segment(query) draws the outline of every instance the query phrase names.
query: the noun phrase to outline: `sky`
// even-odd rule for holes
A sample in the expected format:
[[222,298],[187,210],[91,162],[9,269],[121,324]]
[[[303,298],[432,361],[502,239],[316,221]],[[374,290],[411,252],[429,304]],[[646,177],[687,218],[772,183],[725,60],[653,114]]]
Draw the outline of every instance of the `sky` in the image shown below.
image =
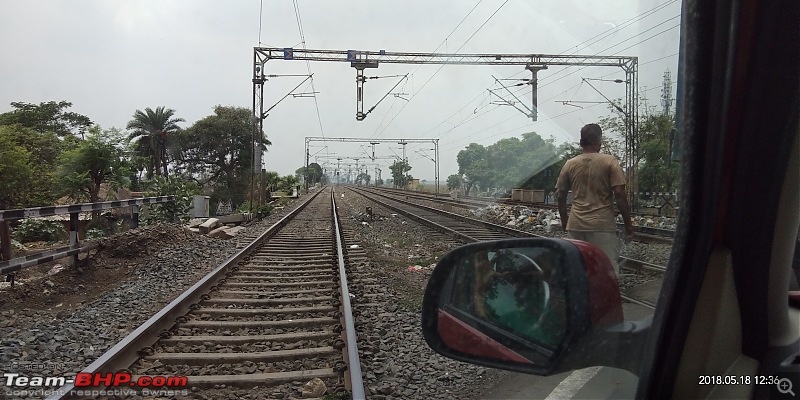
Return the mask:
[[[0,63],[0,113],[12,110],[10,102],[72,101],[72,111],[86,115],[104,128],[123,128],[138,108],[165,106],[174,109],[184,128],[212,113],[214,105],[253,107],[253,47],[263,47],[404,52],[620,55],[638,57],[640,94],[646,96],[648,105],[661,110],[661,91],[665,70],[672,73],[674,95],[678,56],[680,2],[673,0],[611,0],[602,2],[494,0],[402,1],[236,0],[222,1],[0,0],[0,46],[4,54]],[[266,74],[299,75],[313,73],[313,87],[317,97],[283,97],[305,78],[296,76],[271,77],[265,84],[265,109],[277,103],[264,122],[264,131],[272,143],[264,157],[264,167],[286,176],[304,164],[305,137],[387,139],[439,139],[440,180],[457,172],[456,153],[471,143],[486,145],[530,131],[559,142],[577,142],[580,127],[610,113],[604,98],[623,98],[625,85],[606,81],[590,81],[596,91],[581,78],[625,79],[620,67],[553,67],[539,73],[539,120],[533,121],[489,92],[491,88],[507,101],[518,102],[493,79],[530,78],[522,66],[412,65],[385,64],[367,71],[366,76],[409,75],[406,79],[395,77],[368,80],[364,86],[364,110],[378,104],[364,121],[356,121],[356,71],[348,63],[271,60],[266,64]],[[361,166],[372,149],[357,143],[311,141],[311,159],[329,170],[355,163],[357,157]],[[407,144],[406,151],[413,177],[431,180],[435,177],[432,144]],[[388,178],[390,158],[402,156],[402,146],[392,141],[375,146],[376,161],[367,160],[370,175],[379,167]],[[530,107],[530,86],[511,88]],[[293,93],[313,92],[309,80]]]

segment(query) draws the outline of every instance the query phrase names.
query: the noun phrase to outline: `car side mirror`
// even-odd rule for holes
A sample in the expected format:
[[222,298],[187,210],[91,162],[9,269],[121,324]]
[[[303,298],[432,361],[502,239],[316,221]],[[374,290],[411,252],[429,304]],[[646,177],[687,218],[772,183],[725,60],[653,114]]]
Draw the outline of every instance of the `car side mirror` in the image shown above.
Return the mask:
[[422,322],[423,334],[428,345],[440,354],[459,360],[491,367],[539,375],[550,375],[578,368],[601,365],[625,369],[635,373],[639,357],[628,346],[638,349],[649,330],[649,320],[637,323],[624,321],[619,286],[610,262],[601,250],[587,242],[547,238],[525,238],[473,243],[455,249],[442,258],[430,277],[423,301]]

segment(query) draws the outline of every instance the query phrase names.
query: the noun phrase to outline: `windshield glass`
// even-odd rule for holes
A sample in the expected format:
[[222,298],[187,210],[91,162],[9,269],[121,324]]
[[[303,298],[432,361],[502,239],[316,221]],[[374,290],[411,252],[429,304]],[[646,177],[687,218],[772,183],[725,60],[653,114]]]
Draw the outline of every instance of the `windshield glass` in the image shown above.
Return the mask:
[[[265,218],[283,210],[293,200],[322,187],[367,187],[408,190],[408,200],[534,235],[582,240],[595,244],[611,261],[623,298],[625,320],[639,320],[652,315],[675,231],[681,162],[676,139],[681,2],[674,0],[590,2],[481,0],[352,2],[100,1],[8,1],[0,3],[0,43],[5,51],[0,88],[0,211],[175,195],[175,202],[119,211],[89,207],[73,219],[66,214],[40,218],[39,211],[23,211],[20,218],[0,221],[3,262],[124,233],[140,224],[155,229],[148,240],[116,239],[114,253],[130,258],[158,253],[155,243],[185,240],[184,232],[207,235],[209,231],[189,219],[238,214]],[[469,312],[525,337],[535,338],[544,349],[555,350],[563,333],[563,294],[543,283],[523,290],[527,302],[507,302],[515,281],[500,277],[483,283],[491,294],[477,307],[469,298]],[[409,220],[387,232],[366,234],[358,246],[367,247],[374,262],[401,266],[401,294],[419,294],[438,256],[459,244]],[[35,278],[36,302],[26,306],[27,294],[14,298],[19,308],[83,307],[137,274],[131,272],[102,274],[92,282],[69,281],[83,288],[60,294],[58,280],[47,275],[59,262],[50,259],[40,271],[7,273],[0,294],[16,283]],[[33,339],[24,336],[9,358],[0,358],[0,370],[14,359],[34,363],[70,353],[69,366],[46,370],[73,373],[103,354],[88,342],[57,350],[28,351]],[[369,202],[343,205],[360,229],[379,229],[374,221],[395,219],[396,213]],[[538,254],[486,254],[496,270],[524,258],[535,260]],[[152,313],[97,325],[128,333]],[[148,304],[167,303],[176,293],[148,291]],[[531,317],[532,301],[553,306],[543,319]],[[9,322],[8,338],[34,325]],[[109,348],[122,333],[116,332],[96,348]],[[434,195],[463,203],[434,204]],[[220,254],[203,253],[202,258],[225,260]],[[428,375],[401,384],[421,385]],[[377,394],[384,381],[372,374]],[[175,223],[174,232],[153,227]],[[176,262],[183,272],[191,262]],[[72,354],[85,351],[78,361]]]

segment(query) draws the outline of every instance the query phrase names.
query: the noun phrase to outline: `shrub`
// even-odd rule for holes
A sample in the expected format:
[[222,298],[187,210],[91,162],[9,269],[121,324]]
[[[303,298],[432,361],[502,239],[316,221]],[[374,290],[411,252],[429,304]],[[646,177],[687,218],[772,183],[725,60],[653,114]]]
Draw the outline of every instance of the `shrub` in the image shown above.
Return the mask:
[[58,222],[38,219],[24,219],[13,231],[13,238],[22,243],[40,241],[55,242],[67,239],[67,234],[62,224]]
[[91,228],[86,231],[85,235],[84,240],[92,240],[105,237],[106,233],[101,229],[95,228]]
[[168,179],[158,176],[151,182],[150,188],[146,193],[146,197],[162,196],[166,196],[170,195],[175,196],[175,200],[171,202],[149,205],[149,215],[147,219],[142,221],[143,225],[178,222],[188,220],[192,201],[192,196],[200,192],[196,184],[176,178],[170,178]]
[[253,214],[254,218],[263,218],[270,215],[273,209],[273,205],[265,203],[260,206],[253,204],[253,210],[251,211],[248,203],[245,203],[239,207],[238,211],[245,213],[249,212]]

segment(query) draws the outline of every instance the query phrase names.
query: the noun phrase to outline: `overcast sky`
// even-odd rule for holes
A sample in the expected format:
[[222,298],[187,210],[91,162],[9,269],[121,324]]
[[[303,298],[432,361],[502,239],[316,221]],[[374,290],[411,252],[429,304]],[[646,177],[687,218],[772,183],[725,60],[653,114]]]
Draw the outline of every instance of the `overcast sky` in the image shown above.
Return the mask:
[[[136,109],[166,105],[187,121],[184,127],[213,112],[215,104],[252,108],[252,63],[254,46],[303,48],[293,1],[232,0],[228,1],[180,1],[0,0],[0,47],[4,52],[0,66],[0,113],[11,110],[10,102],[71,101],[73,111],[86,115],[105,128],[124,128]],[[637,56],[639,60],[639,89],[659,110],[663,74],[669,68],[675,81],[678,57],[680,1],[672,0],[624,0],[580,2],[570,0],[330,1],[297,1],[306,48],[313,49],[433,52],[492,53],[595,54]],[[577,141],[580,127],[608,113],[607,105],[587,103],[565,105],[558,101],[604,101],[582,78],[625,78],[621,69],[605,67],[554,67],[539,73],[539,118],[535,123],[512,107],[492,104],[498,100],[486,90],[498,87],[492,78],[525,78],[531,75],[519,66],[446,66],[437,73],[439,66],[383,64],[367,76],[409,75],[382,103],[363,121],[356,121],[355,70],[346,63],[311,62],[317,99],[289,97],[277,106],[265,121],[265,132],[273,144],[264,158],[267,169],[289,174],[302,165],[305,136],[380,138],[440,138],[441,180],[457,172],[456,153],[472,142],[488,145],[500,139],[532,131],[562,141]],[[365,148],[353,143],[312,143],[312,161],[335,166],[335,157],[366,157]],[[432,145],[407,145],[407,153],[414,177],[433,179]],[[304,78],[284,77],[269,80],[265,85],[265,108],[274,104]],[[365,110],[374,105],[400,78],[369,80],[365,85]],[[306,74],[308,66],[302,61],[273,60],[267,63],[267,74]],[[624,84],[594,81],[594,86],[611,99],[624,97]],[[376,146],[376,155],[386,157],[402,154],[401,145],[386,143]],[[514,88],[520,98],[530,104],[530,89]],[[297,91],[312,91],[308,84]],[[390,176],[386,166],[382,177]]]

